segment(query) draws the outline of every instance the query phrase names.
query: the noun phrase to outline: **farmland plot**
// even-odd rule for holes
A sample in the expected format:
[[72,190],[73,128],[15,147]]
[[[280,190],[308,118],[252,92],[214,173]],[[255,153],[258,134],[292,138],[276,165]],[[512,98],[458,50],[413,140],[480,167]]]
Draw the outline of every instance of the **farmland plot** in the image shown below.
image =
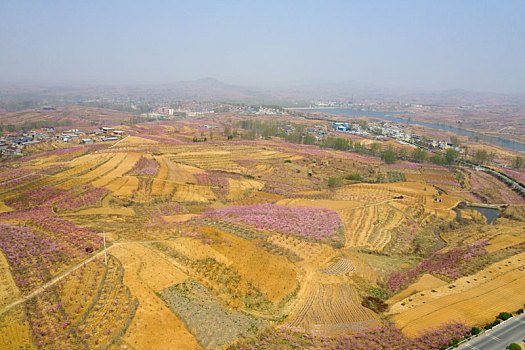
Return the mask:
[[378,322],[376,315],[371,311],[362,306],[356,290],[351,285],[335,284],[314,284],[300,303],[294,310],[292,314],[287,318],[285,322],[287,326],[301,329],[305,331],[313,331],[325,335],[334,335],[356,330],[374,325]]
[[365,247],[372,250],[382,250],[392,237],[392,230],[397,227],[403,225],[405,218],[402,214],[387,205],[381,205],[350,209],[341,210],[342,219],[345,225],[346,235],[346,245],[352,247]]
[[0,350],[25,349],[29,349],[34,348],[32,340],[30,326],[26,318],[23,305],[19,305],[5,313],[0,315]]
[[[26,301],[25,305],[34,341],[38,347],[63,349],[84,347],[91,348],[107,346],[118,339],[125,332],[135,312],[137,305],[128,288],[122,284],[123,270],[118,261],[113,257],[109,255],[108,264],[102,276],[101,272],[88,275],[90,279],[86,289],[78,292],[78,284],[73,294],[71,288],[67,286],[67,282],[47,289],[33,298]],[[85,277],[82,270],[70,277],[79,278],[81,282]],[[97,284],[100,279],[100,284],[97,289]]]
[[[168,177],[168,168],[166,163],[164,157],[158,156],[154,157],[159,165],[159,170],[156,177],[153,180],[151,188],[151,195],[155,196],[159,196],[164,195],[165,191],[164,190]],[[172,192],[170,190],[168,194]]]
[[[137,297],[139,305],[127,332],[122,337],[123,341],[137,349],[148,349],[163,348],[168,344],[171,349],[195,349],[199,348],[194,336],[187,330],[185,326],[156,294],[166,288],[175,284],[182,282],[188,278],[176,267],[154,251],[138,243],[117,247],[111,253],[118,257],[125,269],[124,280],[125,285],[129,287],[133,295]],[[154,338],[150,334],[155,334]],[[145,327],[148,331],[144,332]]]
[[137,161],[140,159],[141,155],[137,153],[127,153],[122,161],[115,169],[104,175],[96,181],[92,182],[93,186],[98,187],[106,186],[111,183],[115,179],[117,179],[123,176],[126,172],[130,171]]
[[335,262],[325,268],[320,270],[323,273],[329,275],[345,275],[346,273],[355,271],[356,269],[351,260],[346,259],[344,258],[340,258]]
[[6,258],[2,252],[0,252],[0,308],[18,297],[20,293],[11,274],[9,267],[8,262]]
[[213,349],[232,342],[242,336],[246,337],[252,335],[265,326],[265,322],[254,316],[237,311],[225,309],[217,299],[213,297],[210,293],[204,286],[193,280],[188,280],[182,283],[173,286],[163,290],[161,296],[166,303],[175,314],[183,320],[187,327],[196,337],[201,345],[206,349]]

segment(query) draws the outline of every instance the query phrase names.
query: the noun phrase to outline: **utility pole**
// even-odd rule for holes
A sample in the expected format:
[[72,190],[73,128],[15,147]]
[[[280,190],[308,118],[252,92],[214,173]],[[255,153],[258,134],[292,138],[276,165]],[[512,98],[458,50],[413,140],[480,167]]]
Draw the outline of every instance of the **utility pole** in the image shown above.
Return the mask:
[[105,263],[107,266],[107,259],[106,244],[106,239],[105,230],[104,232],[104,251]]

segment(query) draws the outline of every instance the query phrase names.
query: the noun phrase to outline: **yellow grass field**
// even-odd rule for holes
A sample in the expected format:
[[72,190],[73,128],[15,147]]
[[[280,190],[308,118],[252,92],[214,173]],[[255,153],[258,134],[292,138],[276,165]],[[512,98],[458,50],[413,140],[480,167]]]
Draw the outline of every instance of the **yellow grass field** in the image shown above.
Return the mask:
[[22,305],[20,305],[6,313],[0,315],[0,333],[0,350],[25,349],[29,349],[33,348],[31,333],[29,324],[25,319],[25,313]]
[[217,198],[210,187],[192,184],[176,184],[176,191],[172,198],[172,200],[179,202],[194,202],[207,203]]
[[390,310],[397,326],[401,327],[405,333],[415,335],[419,329],[437,326],[441,323],[451,319],[467,320],[472,323],[483,324],[493,320],[496,315],[503,311],[514,311],[522,307],[525,302],[525,295],[521,292],[525,286],[525,271],[523,267],[525,263],[525,252],[497,263],[471,276],[461,278],[448,285],[426,289],[395,303]]
[[16,299],[20,294],[18,289],[12,276],[8,263],[4,255],[0,250],[0,307],[1,307]]
[[354,208],[362,205],[361,203],[352,201],[335,200],[319,199],[302,199],[300,198],[288,199],[289,198],[280,200],[275,203],[279,205],[294,206],[300,206],[321,207],[336,210],[340,210]]
[[127,176],[120,179],[115,180],[114,185],[116,186],[111,188],[112,184],[108,185],[108,189],[113,190],[113,195],[117,196],[126,197],[131,197],[137,189],[139,185],[139,179],[135,177],[131,176]]
[[340,211],[343,222],[345,226],[346,236],[346,246],[351,247],[366,247],[373,250],[382,250],[392,237],[391,231],[397,226],[402,225],[406,220],[404,216],[398,211],[388,205],[382,204],[342,210]]
[[[168,168],[165,161],[164,157],[158,156],[154,158],[159,163],[159,170],[155,178],[153,179],[151,187],[151,195],[156,196],[164,195],[164,188],[166,184],[168,176]],[[172,192],[170,191],[168,194]]]
[[183,323],[178,319],[155,293],[171,285],[182,282],[187,278],[180,270],[158,255],[140,244],[131,244],[113,249],[112,253],[121,261],[125,270],[124,282],[139,301],[139,306],[128,331],[123,337],[124,341],[137,349],[149,349],[162,348],[169,344],[172,349],[200,349],[193,335],[188,331]]
[[12,208],[8,206],[3,202],[5,201],[0,201],[0,213],[12,211]]
[[389,304],[394,304],[404,299],[409,297],[413,294],[429,289],[433,289],[441,287],[448,284],[448,283],[440,279],[429,274],[423,274],[418,281],[412,284],[406,289],[390,298],[387,302]]
[[238,199],[242,198],[250,192],[250,191],[257,190],[263,187],[264,185],[262,182],[250,179],[228,179],[229,183],[229,191],[227,195],[227,199],[232,201]]
[[333,284],[313,284],[306,294],[304,298],[285,321],[287,326],[301,329],[324,335],[336,335],[374,325],[377,321],[376,315],[368,309],[364,308],[361,304],[356,290],[351,285]]
[[231,261],[229,266],[235,270],[264,294],[272,303],[277,303],[293,291],[296,285],[297,273],[297,268],[283,256],[278,256],[271,254],[264,250],[255,246],[253,242],[244,240],[234,236],[222,233],[231,244],[229,245],[221,245],[214,248]]
[[520,243],[524,241],[525,241],[525,237],[519,237],[513,236],[506,234],[502,234],[491,239],[488,243],[489,243],[486,249],[489,253],[509,247]]
[[96,187],[100,187],[107,186],[111,182],[116,179],[120,178],[122,176],[127,172],[132,169],[132,168],[142,155],[139,153],[132,152],[134,153],[126,153],[124,158],[118,165],[115,169],[104,175],[95,181],[92,182],[92,185]]

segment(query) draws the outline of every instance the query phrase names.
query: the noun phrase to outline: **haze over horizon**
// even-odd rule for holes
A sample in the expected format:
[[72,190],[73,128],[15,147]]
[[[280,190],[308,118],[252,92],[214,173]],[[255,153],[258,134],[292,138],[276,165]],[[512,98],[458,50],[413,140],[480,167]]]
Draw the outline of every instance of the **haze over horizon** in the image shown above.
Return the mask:
[[22,1],[0,3],[0,83],[71,84],[87,83],[108,85],[131,84],[162,84],[212,77],[228,83],[252,86],[279,86],[297,84],[354,81],[392,88],[432,90],[460,89],[525,94],[525,24],[522,20],[525,2],[519,1],[406,2],[288,1],[260,1],[247,3],[239,1],[189,1],[173,3],[167,1],[141,2],[137,1],[89,2],[49,1]]

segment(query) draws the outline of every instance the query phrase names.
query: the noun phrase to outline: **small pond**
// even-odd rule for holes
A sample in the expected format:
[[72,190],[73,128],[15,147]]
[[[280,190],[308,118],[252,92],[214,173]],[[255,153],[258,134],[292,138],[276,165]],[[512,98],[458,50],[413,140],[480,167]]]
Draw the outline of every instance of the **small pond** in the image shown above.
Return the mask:
[[499,209],[495,208],[491,208],[475,206],[470,205],[465,208],[475,210],[481,213],[486,217],[487,223],[487,224],[491,224],[495,219],[499,217]]

